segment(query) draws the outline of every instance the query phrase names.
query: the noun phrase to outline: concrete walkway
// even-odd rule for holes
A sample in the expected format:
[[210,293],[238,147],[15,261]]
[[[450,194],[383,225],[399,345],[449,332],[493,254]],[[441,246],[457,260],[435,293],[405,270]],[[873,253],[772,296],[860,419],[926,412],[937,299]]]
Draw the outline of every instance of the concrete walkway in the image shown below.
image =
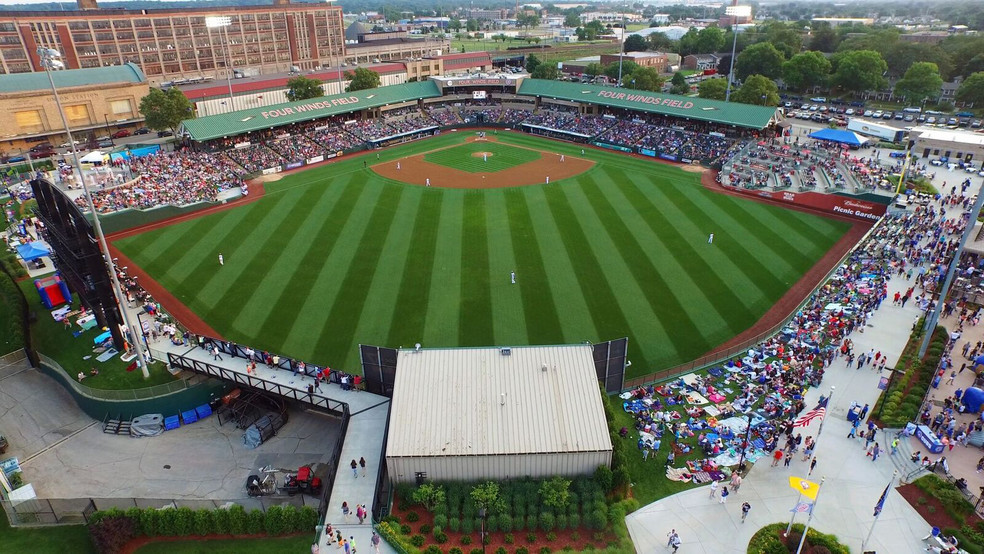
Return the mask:
[[[853,402],[874,404],[880,392],[877,386],[881,376],[869,365],[859,370],[848,366],[843,358],[838,358],[828,369],[821,387],[810,390],[806,396],[807,410],[815,406],[821,394],[829,395],[831,386],[835,386],[821,434],[817,420],[801,431],[804,436],[818,436],[815,454],[819,464],[810,479],[816,482],[826,478],[815,509],[812,526],[823,532],[834,534],[853,551],[860,552],[860,547],[872,524],[874,506],[892,476],[895,466],[887,453],[873,463],[859,441],[846,438],[851,426],[845,416]],[[707,486],[689,490],[655,502],[628,516],[627,525],[638,553],[666,551],[667,533],[675,528],[684,542],[681,551],[691,553],[745,553],[750,537],[763,525],[788,520],[799,494],[788,486],[789,476],[806,477],[810,467],[798,452],[790,468],[772,467],[766,458],[755,464],[735,495],[724,505],[710,499]],[[891,490],[880,518],[866,550],[886,553],[919,551],[926,547],[921,541],[929,526],[895,490]],[[851,336],[857,354],[873,348],[888,356],[888,367],[894,367],[908,339],[913,322],[920,312],[912,301],[904,308],[892,305],[890,297],[869,321],[863,333],[857,331]],[[904,279],[892,278],[888,291],[905,290],[909,285]],[[742,524],[740,506],[745,500],[753,506],[746,523]],[[875,439],[886,449],[892,438],[880,432]],[[797,515],[797,523],[805,523],[806,515]]]

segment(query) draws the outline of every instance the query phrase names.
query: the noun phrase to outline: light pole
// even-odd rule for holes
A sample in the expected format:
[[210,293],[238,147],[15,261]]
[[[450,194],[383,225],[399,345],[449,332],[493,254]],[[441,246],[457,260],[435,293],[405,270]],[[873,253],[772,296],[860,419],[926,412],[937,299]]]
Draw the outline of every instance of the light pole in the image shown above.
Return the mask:
[[94,203],[81,168],[77,147],[71,133],[68,121],[63,108],[51,73],[52,69],[61,69],[65,66],[58,58],[62,57],[57,50],[45,48],[39,48],[37,52],[47,75],[58,110],[67,135],[73,157],[74,165],[79,177],[88,208],[92,214],[93,224],[111,280],[114,296],[126,327],[132,337],[131,342],[136,351],[137,357],[137,365],[141,368],[142,374],[145,379],[149,378],[149,373],[143,349],[132,325],[126,309],[127,305],[125,296],[122,295],[115,265],[110,254],[108,247]]
[[731,15],[733,18],[733,46],[731,56],[725,102],[730,102],[730,96],[733,80],[734,64],[736,52],[737,36],[737,17],[749,17],[751,14],[751,6],[745,6],[734,5],[726,7],[726,15]]
[[[233,90],[231,83],[234,71],[230,61],[228,36],[226,31],[228,26],[231,25],[231,17],[227,16],[210,16],[205,18],[206,29],[221,29],[221,33],[223,37],[223,50],[226,61],[226,68],[229,72],[227,76],[229,99],[231,111],[235,111]],[[214,48],[213,50],[213,60],[214,58]]]
[[107,133],[110,139],[111,144],[115,147],[115,142],[113,138],[113,135],[110,129],[110,126],[108,122],[108,114],[104,114],[104,122],[106,123],[106,127]]
[[835,391],[835,386],[831,384],[830,394],[827,398],[825,404],[825,413],[823,418],[821,419],[817,434],[817,440],[822,432],[823,425],[826,420],[831,408],[830,401]]
[[622,23],[621,44],[619,63],[618,79],[616,85],[618,87],[622,87],[622,79],[623,63],[625,52],[626,29],[625,20],[625,14],[623,13]]

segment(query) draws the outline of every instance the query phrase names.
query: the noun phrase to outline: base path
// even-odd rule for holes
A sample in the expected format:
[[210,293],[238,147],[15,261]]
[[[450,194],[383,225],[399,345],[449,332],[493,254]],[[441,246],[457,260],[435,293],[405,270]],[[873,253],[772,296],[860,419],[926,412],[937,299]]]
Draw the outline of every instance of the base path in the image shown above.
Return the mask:
[[[589,170],[594,166],[594,162],[586,159],[526,148],[540,153],[540,159],[495,172],[479,173],[468,172],[425,161],[425,156],[430,152],[370,166],[372,170],[386,178],[410,184],[426,186],[429,178],[430,186],[448,188],[483,189],[545,184],[548,180],[555,181],[576,176]],[[494,136],[484,138],[471,138],[467,142],[482,141],[495,142]],[[480,157],[482,152],[471,153],[471,157]],[[525,148],[520,146],[509,144],[513,148]]]

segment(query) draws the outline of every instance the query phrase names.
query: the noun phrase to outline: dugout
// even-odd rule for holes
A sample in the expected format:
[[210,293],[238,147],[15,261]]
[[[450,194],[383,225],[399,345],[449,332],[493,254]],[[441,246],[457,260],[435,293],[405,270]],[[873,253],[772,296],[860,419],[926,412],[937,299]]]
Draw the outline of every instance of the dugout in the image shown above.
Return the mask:
[[393,482],[402,483],[429,480],[468,480],[589,475],[600,465],[610,465],[612,449],[596,367],[597,348],[590,344],[575,345],[492,348],[398,349],[386,454],[387,472]]

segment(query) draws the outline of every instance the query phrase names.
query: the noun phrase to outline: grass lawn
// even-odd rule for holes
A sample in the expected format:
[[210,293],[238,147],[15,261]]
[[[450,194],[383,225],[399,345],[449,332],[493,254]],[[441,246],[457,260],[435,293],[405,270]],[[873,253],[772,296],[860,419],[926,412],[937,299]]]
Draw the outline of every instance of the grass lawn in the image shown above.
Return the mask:
[[[122,251],[227,338],[348,371],[359,372],[358,343],[408,347],[419,341],[426,347],[578,343],[629,336],[630,378],[695,358],[751,325],[849,229],[846,223],[712,192],[700,186],[697,174],[642,159],[589,149],[586,155],[597,163],[589,172],[548,185],[479,190],[405,186],[364,169],[361,158],[343,160],[268,183],[266,197],[247,205],[116,241]],[[459,131],[379,152],[387,160],[461,144],[471,133]],[[500,131],[499,142],[577,156],[582,146]],[[221,251],[226,263],[221,269],[215,260]],[[517,286],[508,281],[511,270],[517,272]],[[713,247],[706,243],[710,232],[716,233]]]
[[70,552],[74,554],[95,554],[96,550],[92,546],[87,528],[82,525],[60,526],[49,526],[33,528],[23,528],[17,529],[10,527],[6,515],[0,513],[0,548],[4,553],[17,554],[23,553],[38,554],[61,554]]
[[297,553],[309,552],[313,536],[303,535],[298,537],[250,539],[220,540],[212,540],[196,539],[184,541],[164,542],[156,542],[145,545],[137,550],[136,554],[214,554],[219,553],[242,554],[264,554],[272,552]]
[[[129,362],[124,362],[117,356],[105,362],[97,362],[93,353],[93,339],[104,331],[98,328],[89,329],[76,338],[60,322],[56,322],[40,302],[37,292],[31,279],[25,279],[18,284],[28,300],[29,308],[37,313],[37,317],[31,328],[35,349],[57,361],[73,379],[80,370],[89,373],[91,367],[98,369],[100,375],[87,377],[83,383],[91,388],[121,390],[148,387],[174,381],[175,377],[165,370],[163,364],[158,362],[150,365],[150,379],[144,380],[139,370],[126,371]],[[73,305],[78,306],[78,298],[73,294]]]
[[[427,162],[474,173],[495,172],[540,159],[541,154],[533,150],[518,148],[495,142],[472,142],[427,154],[423,158]],[[489,152],[487,160],[477,153]]]

